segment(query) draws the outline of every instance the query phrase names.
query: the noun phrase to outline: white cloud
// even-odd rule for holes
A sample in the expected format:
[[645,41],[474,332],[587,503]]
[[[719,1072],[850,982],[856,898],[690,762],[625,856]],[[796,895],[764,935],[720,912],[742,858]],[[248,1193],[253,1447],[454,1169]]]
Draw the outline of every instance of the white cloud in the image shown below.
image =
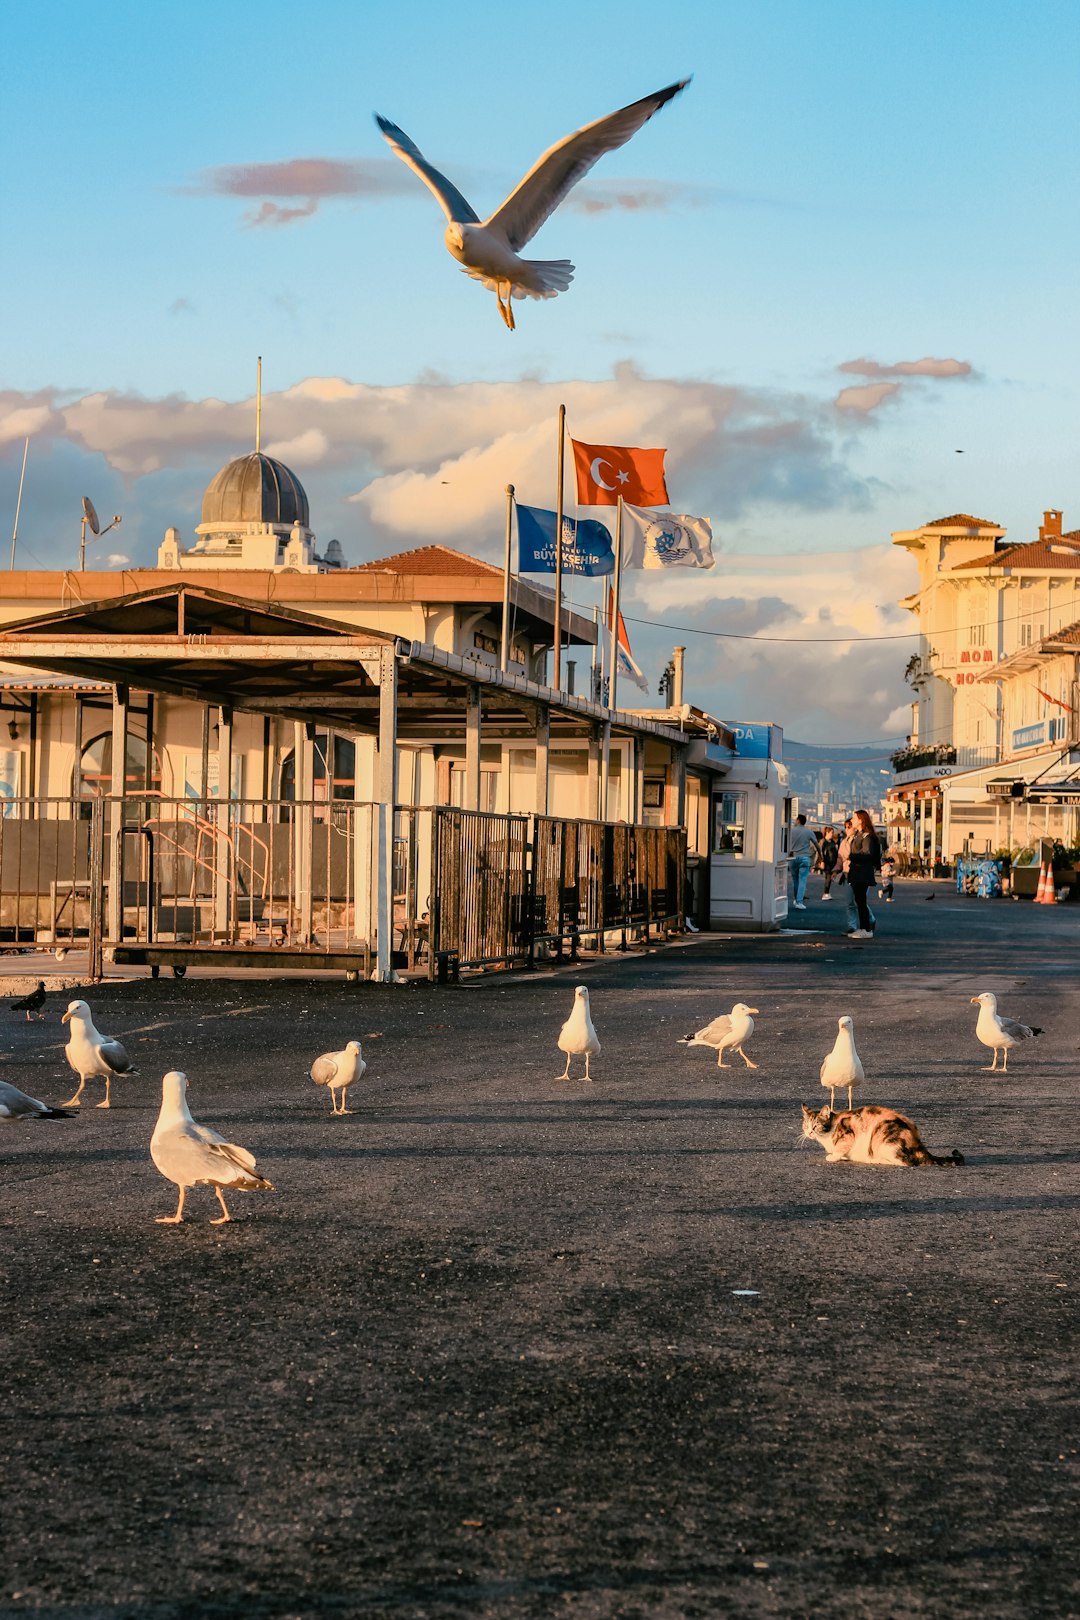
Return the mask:
[[[506,483],[513,483],[524,504],[554,505],[557,406],[566,403],[571,433],[587,442],[667,446],[670,495],[677,508],[712,518],[719,548],[715,572],[626,578],[624,603],[636,652],[654,686],[674,642],[686,640],[692,700],[720,715],[774,718],[808,741],[906,731],[896,723],[909,644],[904,641],[798,641],[798,636],[872,637],[908,629],[909,619],[892,605],[914,585],[907,555],[887,545],[811,554],[782,541],[840,513],[868,510],[877,493],[850,469],[850,429],[826,398],[698,380],[649,379],[626,363],[600,381],[448,382],[434,377],[392,387],[370,387],[338,377],[313,377],[263,399],[263,423],[268,449],[302,473],[320,541],[338,537],[352,562],[438,540],[501,563]],[[25,545],[48,566],[67,566],[77,553],[79,497],[89,490],[101,510],[123,510],[125,540],[135,564],[152,564],[165,527],[175,523],[188,538],[198,521],[201,492],[219,467],[254,444],[255,400],[155,398],[101,391],[74,398],[54,390],[31,395],[0,394],[0,471],[5,493],[17,477],[22,434],[33,424],[41,463],[52,457],[46,491],[25,510]],[[743,641],[691,633],[709,628],[779,639]],[[574,481],[568,452],[567,504],[574,507]],[[880,379],[864,385],[874,389],[898,386]],[[129,566],[115,553],[108,566]]]

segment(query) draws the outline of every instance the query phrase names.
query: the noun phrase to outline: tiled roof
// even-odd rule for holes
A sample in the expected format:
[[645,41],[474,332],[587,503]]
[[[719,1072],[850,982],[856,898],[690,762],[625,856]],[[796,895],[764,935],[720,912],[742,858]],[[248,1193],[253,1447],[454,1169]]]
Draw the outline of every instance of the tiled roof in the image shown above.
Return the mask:
[[926,529],[961,527],[998,529],[1002,526],[991,520],[986,520],[966,514],[956,514],[922,525]]
[[1070,646],[1080,646],[1080,621],[1051,634],[1045,638],[1042,644],[1044,647],[1052,645],[1063,644]]
[[1047,539],[1012,545],[990,554],[957,565],[956,571],[1004,567],[1050,570],[1071,570],[1080,568],[1080,532],[1064,536],[1053,536]]
[[437,544],[417,548],[357,565],[355,571],[387,572],[402,575],[437,576],[502,575],[502,570],[493,565],[442,545]]

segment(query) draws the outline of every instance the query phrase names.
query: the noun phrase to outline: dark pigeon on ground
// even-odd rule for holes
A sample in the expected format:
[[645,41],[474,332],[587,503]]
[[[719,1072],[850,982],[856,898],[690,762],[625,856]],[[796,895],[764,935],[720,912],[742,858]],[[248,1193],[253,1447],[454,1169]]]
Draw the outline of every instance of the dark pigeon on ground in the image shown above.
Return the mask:
[[11,1011],[25,1010],[27,1021],[30,1021],[32,1014],[44,1017],[40,1010],[44,1005],[46,998],[46,993],[44,981],[39,981],[36,989],[23,998],[13,1001],[10,1006]]

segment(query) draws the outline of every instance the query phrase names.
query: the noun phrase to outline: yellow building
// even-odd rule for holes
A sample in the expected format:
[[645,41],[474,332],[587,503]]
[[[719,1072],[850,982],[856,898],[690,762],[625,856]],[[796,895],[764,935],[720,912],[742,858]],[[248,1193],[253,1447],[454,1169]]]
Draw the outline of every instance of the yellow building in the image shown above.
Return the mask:
[[919,645],[908,664],[907,677],[915,693],[911,741],[895,757],[888,807],[898,842],[926,862],[952,858],[969,847],[977,852],[1025,843],[1038,834],[1066,839],[1074,831],[1072,809],[1011,786],[1066,774],[1079,742],[1072,665],[1064,650],[1047,657],[1048,650],[1080,617],[1080,531],[1064,532],[1061,510],[1046,510],[1037,541],[1010,544],[1001,525],[961,513],[892,536],[893,543],[906,549],[918,568],[919,587],[901,603],[919,619]]

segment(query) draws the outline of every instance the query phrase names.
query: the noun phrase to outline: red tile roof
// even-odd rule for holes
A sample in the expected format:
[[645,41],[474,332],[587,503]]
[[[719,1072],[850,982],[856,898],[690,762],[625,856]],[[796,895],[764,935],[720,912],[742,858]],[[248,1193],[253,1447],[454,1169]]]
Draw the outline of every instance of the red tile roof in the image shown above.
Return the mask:
[[377,571],[404,575],[435,576],[502,575],[502,569],[443,545],[435,544],[414,549],[357,565],[357,571]]
[[1045,637],[1040,646],[1045,647],[1051,647],[1062,643],[1072,646],[1080,646],[1080,621],[1064,628]]
[[956,514],[922,525],[927,529],[959,527],[998,529],[1002,526],[991,520],[986,520],[966,514]]
[[957,565],[956,571],[1004,567],[1047,570],[1071,570],[1080,568],[1080,531],[1062,536],[1052,536],[1047,539],[1011,545],[993,553]]

